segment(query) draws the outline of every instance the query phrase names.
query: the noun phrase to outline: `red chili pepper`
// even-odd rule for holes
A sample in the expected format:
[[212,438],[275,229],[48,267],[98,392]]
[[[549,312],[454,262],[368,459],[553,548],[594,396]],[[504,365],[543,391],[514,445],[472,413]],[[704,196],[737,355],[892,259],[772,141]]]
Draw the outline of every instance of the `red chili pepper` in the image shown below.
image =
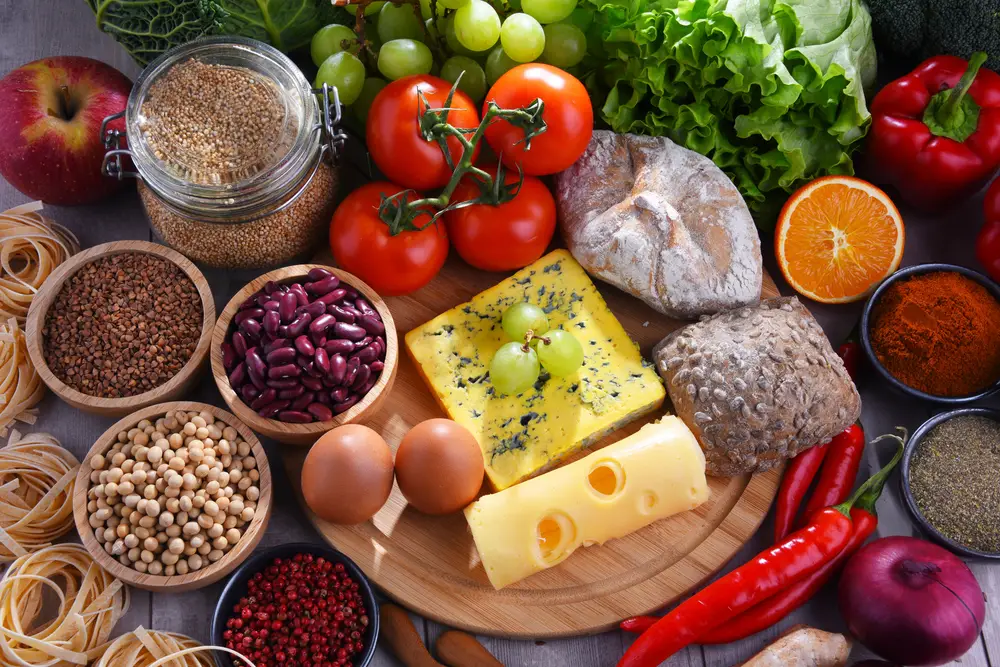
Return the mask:
[[836,351],[843,361],[848,374],[853,381],[857,382],[862,355],[862,349],[858,339],[858,330],[856,326],[846,340],[838,347]]
[[[850,508],[872,491],[879,492],[901,456],[901,449],[889,464],[866,482],[849,502],[822,510],[812,517],[808,526],[788,537],[784,543],[763,552],[747,563],[703,589],[651,625],[629,649],[619,662],[617,667],[655,667],[675,653],[756,605],[805,580],[844,551],[855,533],[850,516]],[[623,622],[622,629],[634,629],[644,623],[640,617]]]
[[871,105],[872,123],[868,140],[868,151],[874,162],[875,172],[896,187],[904,200],[927,209],[939,209],[971,195],[985,184],[1000,165],[1000,75],[980,68],[987,58],[986,53],[975,53],[969,62],[955,56],[937,56],[924,62],[909,74],[885,86],[876,96]]
[[829,451],[823,466],[815,489],[803,512],[801,525],[814,513],[822,508],[842,503],[849,497],[859,470],[866,442],[863,430],[860,424],[856,423],[833,438],[829,445]]
[[[832,576],[842,563],[862,545],[877,527],[877,519],[870,513],[859,508],[851,508],[853,531],[847,545],[841,553],[801,581],[733,618],[728,622],[708,632],[696,641],[700,644],[723,644],[739,641],[770,627],[809,600]],[[620,629],[631,633],[642,634],[661,619],[654,616],[636,616],[621,622]]]
[[790,533],[798,511],[814,478],[819,470],[827,453],[829,443],[825,445],[814,446],[800,453],[792,459],[784,473],[777,497],[775,513],[775,543],[779,542]]
[[976,247],[976,256],[987,272],[995,280],[1000,281],[1000,180],[996,180],[989,188],[984,200],[984,223],[977,238]]
[[[806,578],[733,619],[728,623],[709,632],[698,641],[702,644],[722,644],[738,641],[769,628],[811,599],[836,572],[845,561],[858,550],[875,531],[878,523],[876,505],[889,476],[883,476],[864,491],[859,490],[850,511],[853,524],[853,531],[850,539],[842,552],[832,560],[819,568]],[[899,439],[900,445],[887,467],[891,471],[901,459],[904,449],[904,439]],[[891,435],[882,437],[899,438]]]

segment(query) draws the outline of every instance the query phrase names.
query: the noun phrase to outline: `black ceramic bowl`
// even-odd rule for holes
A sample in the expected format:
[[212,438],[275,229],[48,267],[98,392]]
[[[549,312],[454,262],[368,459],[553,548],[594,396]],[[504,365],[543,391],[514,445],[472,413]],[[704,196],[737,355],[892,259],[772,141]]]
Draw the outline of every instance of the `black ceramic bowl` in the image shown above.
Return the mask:
[[906,385],[890,373],[877,358],[871,345],[870,330],[875,306],[888,287],[895,282],[915,275],[939,272],[951,272],[958,273],[984,286],[996,299],[1000,302],[1000,286],[988,277],[968,268],[949,264],[931,263],[912,266],[898,271],[884,281],[869,298],[864,307],[860,326],[861,342],[869,362],[888,383],[901,392],[914,397],[934,402],[951,405],[962,405],[987,397],[1000,389],[1000,376],[995,380],[993,384],[978,392],[966,396],[954,397],[945,397],[929,394]]
[[[324,558],[333,563],[342,563],[351,577],[357,582],[370,620],[362,640],[365,647],[363,652],[354,656],[353,667],[365,667],[371,662],[375,652],[379,628],[379,608],[371,584],[357,565],[345,555],[329,546],[309,543],[283,544],[257,551],[236,570],[227,581],[214,611],[212,622],[212,643],[217,646],[226,646],[223,633],[233,608],[246,593],[249,580],[253,575],[267,567],[276,558],[290,558],[301,552]],[[220,667],[230,667],[239,661],[231,659],[229,655],[220,651],[215,654]]]
[[955,417],[966,415],[980,416],[1000,421],[1000,410],[985,408],[962,408],[938,414],[927,420],[914,432],[906,446],[901,463],[900,478],[901,489],[908,510],[923,532],[940,544],[955,553],[963,556],[986,559],[1000,560],[1000,553],[983,552],[958,543],[942,534],[927,521],[918,509],[910,487],[910,469],[912,457],[926,435],[938,425]]

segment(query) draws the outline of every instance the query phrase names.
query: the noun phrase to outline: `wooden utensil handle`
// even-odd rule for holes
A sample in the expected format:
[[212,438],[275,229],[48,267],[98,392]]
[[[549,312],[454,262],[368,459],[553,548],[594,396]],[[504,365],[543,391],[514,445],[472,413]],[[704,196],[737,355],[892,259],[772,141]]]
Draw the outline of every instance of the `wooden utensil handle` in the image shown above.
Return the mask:
[[440,635],[435,644],[436,653],[443,662],[450,667],[505,667],[491,654],[471,635],[458,631],[446,631]]
[[389,603],[383,603],[380,607],[380,638],[385,642],[400,661],[407,667],[445,667],[431,656],[411,620],[407,611],[396,605]]

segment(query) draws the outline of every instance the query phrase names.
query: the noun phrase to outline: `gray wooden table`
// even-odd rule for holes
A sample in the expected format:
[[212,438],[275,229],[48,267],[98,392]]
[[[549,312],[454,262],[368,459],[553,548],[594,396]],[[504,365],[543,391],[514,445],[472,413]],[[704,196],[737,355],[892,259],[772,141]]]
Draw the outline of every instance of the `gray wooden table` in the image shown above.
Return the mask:
[[[133,78],[139,71],[118,44],[95,29],[94,18],[83,0],[0,0],[0,75],[28,61],[51,55],[84,55],[106,61]],[[632,640],[622,632],[611,632],[595,636],[543,642],[519,641],[482,637],[483,644],[508,667],[611,667]],[[904,211],[907,227],[906,265],[934,260],[976,266],[971,249],[981,218],[978,200],[942,220],[923,219]],[[175,595],[134,592],[132,611],[116,627],[120,633],[138,626],[186,633],[207,643],[210,620],[221,585],[194,592]],[[84,247],[113,240],[152,238],[134,190],[129,189],[104,204],[81,208],[48,208],[47,213],[76,232]],[[824,592],[773,630],[737,644],[720,647],[692,647],[665,663],[673,667],[731,667],[750,657],[791,624],[805,623],[829,630],[843,630],[832,589]],[[912,430],[937,410],[931,406],[894,395],[874,377],[861,384],[864,408],[862,420],[870,436],[891,431],[897,424]],[[42,417],[34,429],[51,432],[79,457],[114,420],[83,414],[49,396],[41,404]],[[980,642],[957,664],[974,667],[1000,664],[1000,565],[970,564],[988,595],[989,612]],[[281,467],[277,464],[275,510],[262,546],[295,541],[316,541],[320,539],[297,506]],[[880,535],[914,534],[894,480],[880,506]],[[858,318],[860,306],[823,307],[809,304],[833,341],[844,339]],[[255,274],[206,270],[219,308]],[[732,563],[741,563],[768,544],[771,527],[769,519],[755,538]],[[0,179],[0,212],[27,199]],[[191,399],[224,405],[209,377]],[[870,448],[861,474],[865,475],[887,459],[888,448]],[[430,644],[444,628],[435,622],[414,617],[418,629]],[[384,649],[379,649],[372,667],[400,664]],[[279,461],[274,443],[268,443],[271,461]],[[860,647],[853,653],[858,659],[871,656]],[[773,258],[767,257],[774,276]]]

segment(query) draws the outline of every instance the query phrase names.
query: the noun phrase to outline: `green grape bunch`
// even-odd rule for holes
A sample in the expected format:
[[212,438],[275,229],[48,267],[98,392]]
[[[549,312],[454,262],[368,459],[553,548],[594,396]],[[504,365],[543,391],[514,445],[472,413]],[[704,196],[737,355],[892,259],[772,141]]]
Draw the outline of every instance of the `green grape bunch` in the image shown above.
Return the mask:
[[550,330],[548,318],[543,310],[536,305],[524,302],[512,305],[501,316],[501,327],[504,333],[513,340],[501,346],[491,360],[489,374],[495,390],[502,395],[518,395],[535,384],[543,367],[551,376],[565,376],[574,373],[582,366],[584,358],[583,347],[571,333],[561,329]]
[[492,85],[505,73],[520,64],[538,61],[569,70],[580,64],[586,55],[587,41],[578,16],[577,0],[431,0],[363,1],[345,6],[355,18],[355,25],[333,24],[324,26],[315,33],[310,44],[312,60],[319,69],[314,82],[316,88],[326,84],[338,87],[340,99],[363,122],[373,99],[386,82],[417,74],[433,74],[458,85],[474,102],[481,102]]

